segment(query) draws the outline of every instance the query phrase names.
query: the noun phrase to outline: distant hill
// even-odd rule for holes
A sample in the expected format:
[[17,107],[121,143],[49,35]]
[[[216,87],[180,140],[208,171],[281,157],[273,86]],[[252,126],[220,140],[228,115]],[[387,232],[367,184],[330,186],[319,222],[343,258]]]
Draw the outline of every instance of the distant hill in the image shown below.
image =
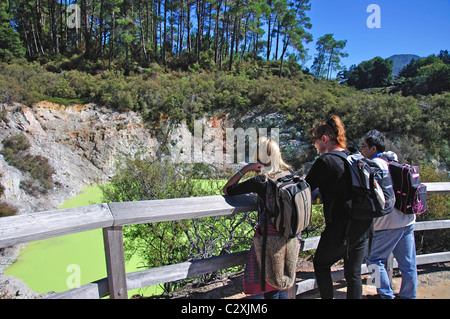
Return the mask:
[[388,58],[394,62],[393,67],[393,76],[396,77],[403,67],[409,63],[412,59],[416,60],[420,58],[420,56],[412,54],[398,54],[392,56]]

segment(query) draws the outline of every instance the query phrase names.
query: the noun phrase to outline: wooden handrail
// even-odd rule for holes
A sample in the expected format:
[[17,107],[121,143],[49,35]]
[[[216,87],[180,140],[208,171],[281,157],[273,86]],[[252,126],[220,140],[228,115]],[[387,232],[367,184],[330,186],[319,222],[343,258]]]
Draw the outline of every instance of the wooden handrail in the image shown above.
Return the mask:
[[226,196],[213,196],[182,198],[161,200],[153,200],[134,202],[108,203],[98,204],[72,208],[12,216],[0,218],[0,248],[7,247],[18,244],[84,231],[115,226],[148,223],[224,215],[254,210],[256,209],[256,201],[254,195],[246,194],[232,197]]
[[[101,204],[0,218],[0,248],[11,246],[17,244],[89,230],[103,228],[108,278],[52,296],[58,298],[86,298],[91,297],[98,298],[109,295],[113,298],[127,298],[127,290],[138,288],[160,283],[187,278],[196,275],[244,264],[247,252],[243,252],[196,261],[145,270],[129,274],[125,274],[122,231],[122,226],[126,225],[226,215],[249,211],[256,210],[256,201],[254,196],[250,194],[235,196],[213,196],[130,202]],[[417,223],[416,230],[424,230],[450,227],[450,220]],[[426,183],[428,194],[450,193],[450,183]],[[302,251],[313,249],[317,247],[319,236],[306,239],[302,244]]]
[[0,218],[0,248],[7,247],[17,244],[23,243],[80,232],[85,231],[113,226],[114,219],[107,204],[98,204],[92,205],[65,209],[26,214],[4,217]]

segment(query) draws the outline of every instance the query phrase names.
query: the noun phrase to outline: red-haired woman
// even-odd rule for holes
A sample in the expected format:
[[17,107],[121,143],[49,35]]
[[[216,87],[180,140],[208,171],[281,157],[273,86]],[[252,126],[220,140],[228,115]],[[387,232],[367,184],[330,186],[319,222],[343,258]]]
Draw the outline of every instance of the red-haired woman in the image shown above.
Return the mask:
[[314,163],[307,175],[306,180],[310,185],[312,190],[318,188],[324,205],[325,229],[322,234],[314,258],[314,266],[316,278],[321,297],[325,299],[333,298],[333,285],[331,275],[331,266],[342,258],[344,259],[344,272],[347,283],[347,298],[358,299],[362,298],[361,266],[372,221],[350,220],[344,201],[351,199],[351,177],[343,158],[328,153],[335,151],[342,152],[347,155],[351,154],[346,148],[345,128],[339,116],[333,116],[325,122],[317,122],[309,132],[313,144],[321,155]]

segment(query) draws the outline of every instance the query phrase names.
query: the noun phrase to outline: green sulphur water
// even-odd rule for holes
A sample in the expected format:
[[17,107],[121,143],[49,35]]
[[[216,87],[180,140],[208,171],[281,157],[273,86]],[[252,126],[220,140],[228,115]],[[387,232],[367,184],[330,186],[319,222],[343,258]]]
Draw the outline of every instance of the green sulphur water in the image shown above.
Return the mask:
[[[107,277],[104,250],[102,229],[95,230],[78,233],[32,242],[27,245],[20,253],[17,261],[6,270],[5,274],[20,278],[33,290],[40,293],[45,293],[50,291],[61,292],[68,290],[79,284],[82,285]],[[93,186],[84,189],[82,193],[66,201],[60,208],[68,208],[93,204],[102,203],[102,193],[99,187]],[[162,289],[158,286],[129,291],[127,295],[140,294],[150,295],[162,293]],[[141,270],[137,256],[125,264],[127,273]]]

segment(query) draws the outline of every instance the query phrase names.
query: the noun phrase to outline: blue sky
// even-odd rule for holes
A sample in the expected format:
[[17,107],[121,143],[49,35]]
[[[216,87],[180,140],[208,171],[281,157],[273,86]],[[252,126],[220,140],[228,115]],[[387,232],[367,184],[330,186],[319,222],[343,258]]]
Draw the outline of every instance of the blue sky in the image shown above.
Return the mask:
[[[395,54],[415,54],[421,56],[427,56],[433,54],[438,54],[441,49],[450,50],[450,0],[430,0],[426,1],[420,0],[311,0],[311,10],[308,15],[311,19],[312,28],[309,32],[314,36],[313,42],[307,45],[309,49],[308,54],[312,57],[305,65],[310,67],[316,52],[315,45],[318,38],[328,33],[333,33],[336,40],[348,40],[345,50],[350,56],[341,60],[342,64],[348,67],[353,64],[358,64],[363,61],[369,60],[377,56],[387,58]],[[365,11],[370,4],[377,4],[380,8],[381,28],[369,28],[365,22],[372,13]]]

